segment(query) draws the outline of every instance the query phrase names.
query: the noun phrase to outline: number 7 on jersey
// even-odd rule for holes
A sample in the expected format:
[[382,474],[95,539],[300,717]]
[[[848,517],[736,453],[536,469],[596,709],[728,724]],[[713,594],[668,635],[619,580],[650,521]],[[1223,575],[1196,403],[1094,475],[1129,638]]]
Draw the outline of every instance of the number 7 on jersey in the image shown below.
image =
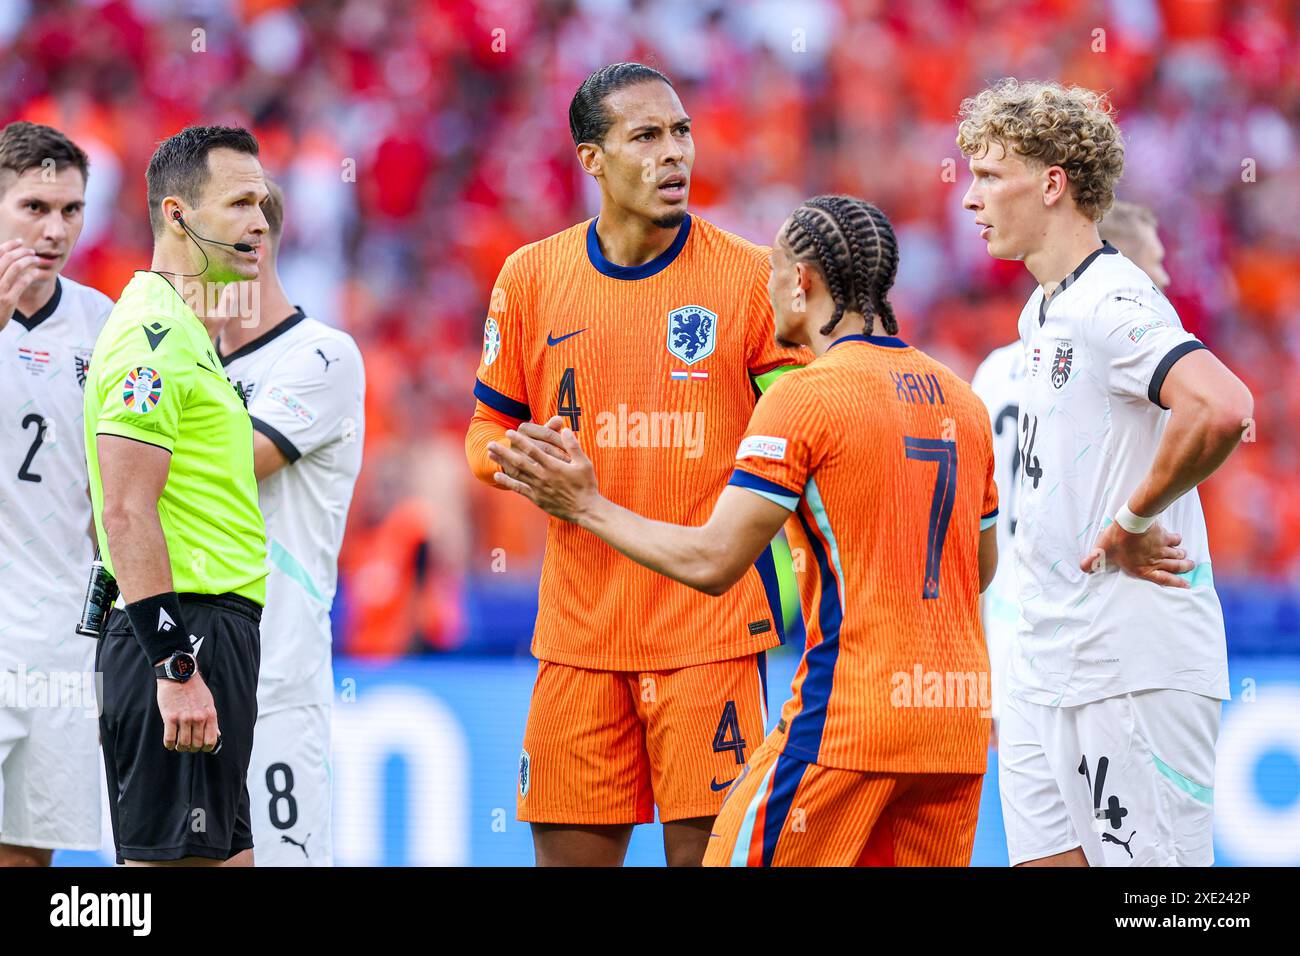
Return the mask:
[[905,451],[907,459],[938,463],[928,522],[923,599],[938,599],[939,593],[940,567],[943,549],[956,495],[957,453],[955,441],[904,436]]

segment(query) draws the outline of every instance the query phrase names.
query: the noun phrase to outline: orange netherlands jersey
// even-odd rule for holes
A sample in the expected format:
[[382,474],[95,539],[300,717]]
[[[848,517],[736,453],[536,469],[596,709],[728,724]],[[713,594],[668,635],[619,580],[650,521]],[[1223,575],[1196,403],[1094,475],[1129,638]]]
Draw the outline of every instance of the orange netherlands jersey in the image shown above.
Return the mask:
[[753,490],[795,512],[787,527],[798,570],[801,551],[806,563],[800,591],[808,641],[776,733],[782,751],[802,760],[836,768],[889,773],[983,773],[989,739],[989,666],[979,614],[978,536],[996,520],[997,502],[988,412],[967,384],[943,365],[894,337],[852,335],[841,338],[809,367],[784,374],[760,400],[739,449],[732,484]]
[[[670,248],[643,266],[621,267],[603,257],[593,219],[523,248],[508,257],[493,292],[476,386],[476,421],[544,421],[561,414],[592,460],[603,496],[649,518],[685,525],[704,524],[730,475],[734,452],[756,403],[755,377],[781,366],[810,362],[811,352],[778,348],[767,290],[768,251],[696,217],[687,217]],[[725,597],[712,598],[633,563],[589,532],[553,518],[549,521],[532,650],[538,659],[599,670],[664,670],[753,654],[779,643],[783,627],[773,556],[768,552]]]

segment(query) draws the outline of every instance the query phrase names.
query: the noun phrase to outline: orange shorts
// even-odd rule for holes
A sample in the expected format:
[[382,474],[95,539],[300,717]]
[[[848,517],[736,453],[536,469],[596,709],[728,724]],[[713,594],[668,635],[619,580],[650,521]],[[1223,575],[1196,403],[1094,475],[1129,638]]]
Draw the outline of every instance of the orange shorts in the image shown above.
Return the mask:
[[529,822],[584,825],[651,823],[657,805],[661,822],[717,815],[728,788],[764,735],[766,722],[766,654],[657,672],[617,672],[589,670],[541,660],[531,700],[520,763],[517,796],[518,819]]
[[704,866],[968,866],[971,860],[983,774],[888,774],[830,768],[805,762],[777,750],[785,735],[773,735],[754,752],[745,771],[728,793],[726,802],[716,821],[704,859]]

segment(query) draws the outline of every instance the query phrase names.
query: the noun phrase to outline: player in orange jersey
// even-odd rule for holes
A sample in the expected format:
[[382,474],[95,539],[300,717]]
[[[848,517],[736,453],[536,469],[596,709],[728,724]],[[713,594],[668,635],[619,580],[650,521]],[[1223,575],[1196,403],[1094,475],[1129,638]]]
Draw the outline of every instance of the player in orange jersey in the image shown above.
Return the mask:
[[[776,346],[767,284],[768,252],[685,211],[694,152],[689,118],[666,77],[640,64],[616,64],[593,73],[575,94],[568,114],[579,161],[601,188],[600,216],[512,253],[493,291],[475,394],[479,402],[467,437],[467,456],[476,475],[490,484],[495,470],[486,447],[525,421],[558,418],[580,437],[612,500],[667,521],[702,521],[730,476],[731,461],[762,384],[783,367],[811,361],[811,353]],[[781,640],[782,622],[774,561],[769,551],[756,552],[729,599],[720,603],[627,561],[592,534],[555,520],[549,527],[532,649],[540,662],[521,754],[517,800],[519,819],[532,822],[537,863],[619,865],[634,824],[652,822],[657,804],[669,864],[699,864],[724,793],[765,731],[765,650]]]
[[989,417],[971,389],[950,370],[897,338],[898,327],[886,297],[897,270],[897,247],[891,224],[875,206],[845,196],[810,199],[794,212],[776,238],[770,287],[779,339],[808,345],[818,358],[807,367],[784,376],[760,399],[736,457],[735,471],[708,518],[698,527],[682,527],[640,516],[602,497],[577,435],[529,425],[508,433],[514,447],[494,444],[489,452],[502,468],[496,480],[657,572],[712,595],[727,593],[793,512],[791,543],[812,557],[801,595],[809,639],[777,728],[751,756],[716,822],[705,865],[966,865],[970,860],[990,729],[988,662],[979,620],[978,596],[996,570],[996,493]]

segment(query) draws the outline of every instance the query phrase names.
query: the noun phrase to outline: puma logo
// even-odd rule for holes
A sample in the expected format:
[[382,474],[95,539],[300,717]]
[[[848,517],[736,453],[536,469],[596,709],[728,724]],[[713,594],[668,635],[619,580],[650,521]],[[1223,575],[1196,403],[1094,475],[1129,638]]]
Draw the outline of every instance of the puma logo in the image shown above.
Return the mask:
[[304,840],[300,843],[287,834],[282,835],[280,839],[282,843],[287,843],[297,846],[302,850],[304,857],[309,858],[308,852],[306,848],[306,843],[310,840],[311,833],[308,833]]
[[325,364],[325,369],[323,370],[327,373],[330,365],[339,360],[337,359],[329,359],[320,348],[316,348],[315,353],[322,359]]
[[1136,834],[1135,829],[1127,841],[1123,841],[1108,832],[1102,833],[1102,841],[1114,843],[1123,846],[1132,860],[1133,854],[1129,845]]

